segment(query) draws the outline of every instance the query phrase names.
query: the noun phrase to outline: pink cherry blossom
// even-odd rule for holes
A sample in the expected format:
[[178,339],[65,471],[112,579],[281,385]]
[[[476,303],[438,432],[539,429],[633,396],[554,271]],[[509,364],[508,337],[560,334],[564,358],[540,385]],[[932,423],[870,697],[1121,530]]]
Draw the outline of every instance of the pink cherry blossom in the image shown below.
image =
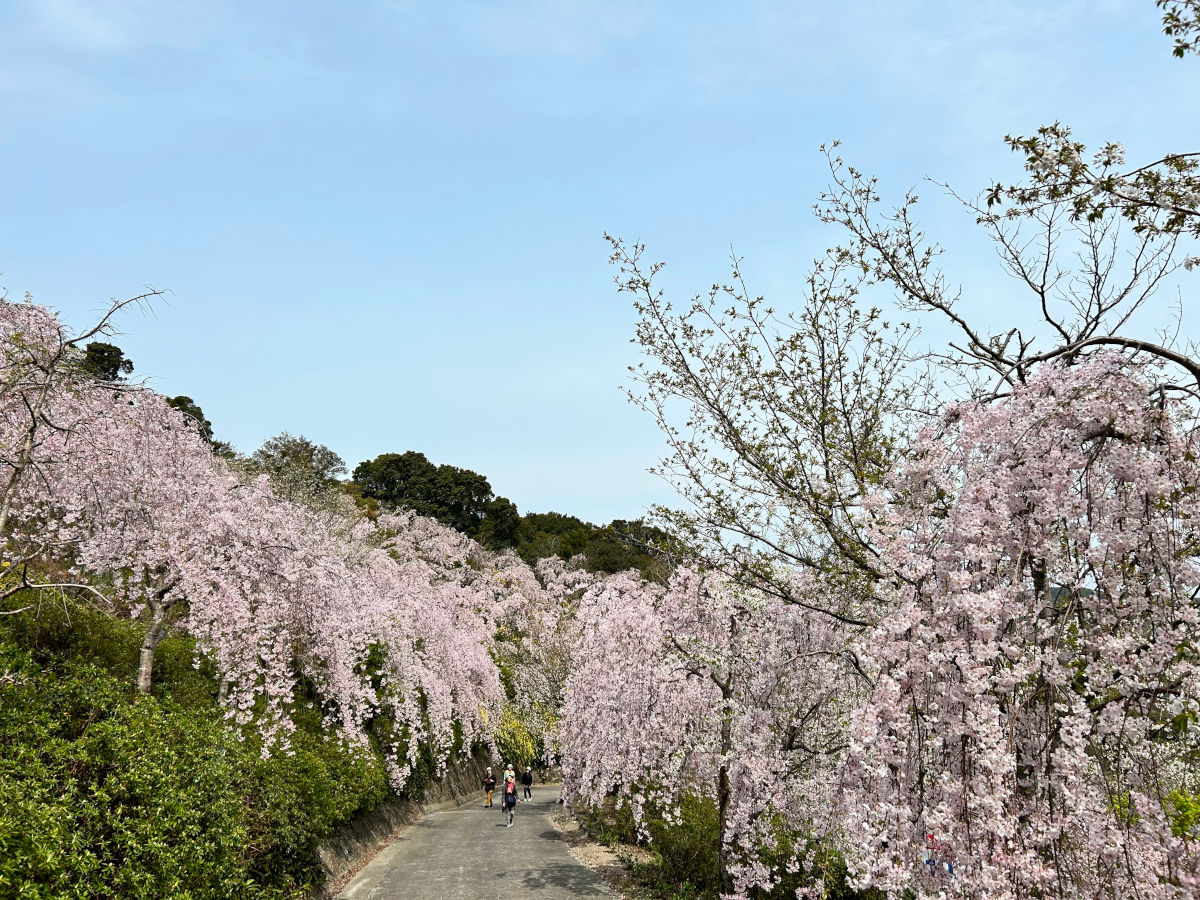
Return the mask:
[[[878,679],[869,700],[854,716],[836,813],[856,880],[897,896],[911,888],[920,896],[1184,898],[1200,893],[1200,855],[1196,843],[1171,833],[1168,798],[1173,789],[1196,791],[1198,586],[1194,523],[1200,510],[1197,434],[1188,410],[1154,397],[1136,365],[1117,355],[1100,355],[1071,366],[1048,365],[1012,396],[992,405],[960,408],[954,420],[924,434],[890,488],[894,499],[879,516],[878,541],[896,577],[882,588],[891,610],[862,648]],[[940,860],[954,860],[954,876],[921,860],[932,835]]]

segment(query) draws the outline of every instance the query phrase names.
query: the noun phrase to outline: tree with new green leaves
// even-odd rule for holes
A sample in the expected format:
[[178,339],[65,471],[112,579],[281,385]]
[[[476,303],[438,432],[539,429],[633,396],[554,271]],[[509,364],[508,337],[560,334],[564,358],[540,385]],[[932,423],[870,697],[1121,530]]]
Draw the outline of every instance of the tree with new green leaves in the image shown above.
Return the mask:
[[[1089,157],[1086,146],[1072,139],[1070,128],[1057,122],[1040,128],[1033,136],[1006,136],[1010,148],[1023,156],[1028,177],[1022,182],[1007,185],[997,181],[986,194],[986,208],[979,210],[980,221],[994,231],[997,223],[1033,219],[1044,220],[1056,213],[1058,222],[1096,226],[1119,219],[1131,224],[1134,233],[1142,236],[1148,247],[1173,246],[1181,238],[1200,238],[1200,151],[1167,152],[1156,159],[1128,163],[1124,146],[1118,141],[1107,142]],[[1181,58],[1200,51],[1200,0],[1155,0],[1161,10],[1164,32],[1175,40],[1174,55]],[[1200,263],[1200,256],[1186,255],[1182,264],[1189,270]],[[1152,341],[1157,356],[1170,349]],[[1007,261],[1016,251],[1000,246]],[[1083,339],[1110,338],[1114,335],[1083,335]],[[1182,365],[1181,359],[1173,358],[1171,364]],[[1190,373],[1197,377],[1200,367]]]
[[348,511],[348,505],[353,502],[343,492],[340,477],[346,474],[344,462],[333,450],[302,435],[296,436],[284,431],[267,441],[239,466],[247,477],[266,474],[275,493],[295,503],[301,504],[315,511],[340,514]]
[[1200,0],[1155,0],[1156,6],[1163,11],[1163,21],[1164,33],[1175,39],[1173,54],[1181,58],[1190,53],[1200,53]]
[[286,473],[301,473],[304,478],[319,487],[333,487],[346,472],[346,466],[336,452],[301,435],[294,436],[285,431],[269,439],[251,456],[253,460],[269,477]]

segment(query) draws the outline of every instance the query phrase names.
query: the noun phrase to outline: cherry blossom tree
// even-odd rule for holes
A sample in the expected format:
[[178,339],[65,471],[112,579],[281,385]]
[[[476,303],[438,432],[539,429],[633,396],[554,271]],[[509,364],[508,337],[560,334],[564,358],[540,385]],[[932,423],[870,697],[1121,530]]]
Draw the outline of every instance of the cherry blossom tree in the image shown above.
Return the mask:
[[795,570],[818,572],[841,586],[824,594],[826,614],[847,624],[867,625],[875,554],[855,512],[863,497],[880,482],[912,427],[909,411],[921,405],[924,387],[905,372],[911,329],[888,321],[858,298],[868,281],[860,266],[836,253],[816,263],[806,278],[804,305],[796,314],[781,314],[750,292],[734,257],[730,284],[716,286],[676,309],[654,281],[663,264],[643,261],[644,247],[609,237],[619,291],[630,294],[640,318],[636,338],[647,358],[632,368],[631,398],[653,416],[666,438],[668,453],[654,470],[677,490],[685,506],[655,509],[695,564],[715,567],[748,585],[793,603],[811,606],[813,601],[791,589]]
[[[158,295],[154,291],[112,304],[96,324],[79,335],[71,336],[52,312],[34,303],[28,295],[20,302],[13,302],[0,290],[0,530],[4,548],[0,585],[4,598],[29,589],[90,590],[86,585],[42,582],[36,585],[29,580],[30,566],[53,549],[53,529],[44,528],[28,492],[45,486],[44,460],[80,449],[86,457],[86,443],[67,440],[93,418],[105,416],[108,404],[99,402],[92,377],[85,370],[81,343],[95,336],[112,334],[114,316],[125,307],[142,305]],[[110,394],[136,389],[126,386],[110,385]]]
[[7,471],[2,513],[6,574],[21,569],[8,593],[40,587],[24,575],[29,564],[73,573],[71,586],[91,593],[111,613],[144,619],[147,625],[137,672],[138,690],[150,690],[156,647],[171,627],[187,631],[216,666],[222,682],[221,699],[234,723],[259,727],[269,737],[286,735],[301,681],[313,686],[328,722],[352,740],[364,740],[373,722],[389,721],[393,786],[399,789],[422,754],[430,754],[438,766],[479,740],[487,741],[504,697],[491,651],[495,623],[505,610],[521,608],[521,583],[541,587],[523,562],[496,558],[448,527],[414,516],[354,522],[347,505],[293,503],[277,494],[268,477],[236,472],[212,452],[194,421],[171,407],[166,399],[139,385],[113,385],[78,375],[72,339],[54,316],[35,304],[2,302],[0,308],[4,361],[0,408],[0,434]]
[[391,714],[404,732],[394,746],[405,751],[404,759],[397,759],[393,781],[403,777],[417,764],[421,747],[432,748],[440,766],[449,758],[456,747],[456,726],[461,747],[468,750],[475,741],[489,742],[504,699],[498,670],[491,656],[495,597],[469,563],[488,557],[486,551],[460,533],[429,518],[408,514],[382,516],[376,524],[360,524],[360,535],[370,547],[363,565],[369,596],[389,599],[375,608],[358,625],[369,645],[386,649],[375,705]]
[[[431,519],[410,513],[383,516],[378,522],[382,533],[388,536],[383,546],[403,559],[421,559],[425,579],[460,597],[488,632],[488,652],[504,676],[503,701],[545,754],[553,754],[558,743],[558,728],[576,633],[575,608],[581,594],[600,577],[586,571],[579,559],[567,562],[555,557],[541,560],[532,568],[510,550],[493,553],[472,539]],[[496,724],[501,703],[487,705],[490,723]]]
[[[996,330],[963,314],[964,292],[942,267],[942,249],[919,226],[915,191],[887,210],[877,183],[827,150],[831,185],[816,205],[817,218],[839,230],[841,241],[812,266],[799,312],[780,315],[747,288],[737,257],[729,280],[675,308],[655,284],[661,264],[643,261],[643,247],[611,239],[619,289],[633,295],[646,360],[634,369],[632,396],[656,418],[669,444],[659,472],[680,490],[685,509],[659,511],[689,562],[776,599],[822,638],[824,674],[847,716],[817,723],[802,736],[830,748],[842,767],[833,785],[798,774],[803,796],[828,799],[827,810],[794,820],[845,851],[861,886],[978,896],[1190,896],[1196,892],[1196,834],[1181,833],[1171,807],[1195,794],[1194,659],[1193,417],[1200,392],[1196,345],[1182,338],[1182,320],[1144,324],[1162,285],[1196,268],[1196,154],[1179,152],[1131,166],[1115,142],[1091,156],[1058,124],[1009,144],[1025,156],[1025,180],[961,202],[994,243],[1031,315]],[[571,764],[614,777],[622,765],[676,787],[657,728],[642,736],[618,731],[622,739],[653,745],[614,751],[573,733],[580,750]],[[648,673],[635,683],[667,685],[672,669],[658,669],[662,602],[614,600],[611,614],[627,605],[651,646],[628,651]],[[578,665],[616,666],[620,624],[593,618],[585,622]],[[1178,56],[1195,50],[1195,3],[1160,2]],[[954,332],[947,345],[920,352],[904,319],[933,322]],[[938,858],[956,857],[957,880],[930,875],[929,834]],[[957,404],[954,422],[943,421],[948,398]],[[646,703],[669,705],[668,691]]]
[[520,604],[510,610],[501,620],[495,652],[499,663],[509,674],[510,702],[515,714],[525,726],[548,760],[561,754],[560,728],[566,701],[567,686],[573,667],[575,645],[579,635],[578,605],[587,590],[602,580],[603,576],[587,571],[580,556],[568,561],[554,556],[539,560],[533,570],[540,589],[523,596]]
[[[1200,629],[1200,562],[1195,528],[1200,481],[1194,411],[1155,392],[1156,373],[1109,352],[1072,365],[1048,364],[1000,403],[953,407],[939,426],[926,430],[885,494],[874,497],[882,558],[896,573],[882,588],[892,609],[864,644],[865,663],[877,673],[869,701],[855,715],[843,773],[839,826],[860,885],[876,885],[896,897],[914,889],[920,896],[1192,897],[1200,890],[1200,835],[1172,830],[1172,798],[1195,791],[1200,745],[1200,684],[1196,644]],[[941,860],[954,860],[954,877],[921,863],[931,835]]]
[[579,607],[580,632],[563,721],[565,793],[572,803],[596,804],[615,790],[641,822],[649,807],[671,814],[686,793],[712,798],[718,814],[718,851],[723,892],[743,893],[754,887],[770,888],[778,876],[759,861],[757,848],[772,841],[779,818],[807,827],[824,809],[838,756],[849,696],[840,680],[841,656],[849,651],[837,623],[725,578],[678,569],[666,587],[643,581],[630,573],[607,578],[587,591]]
[[[1145,316],[1164,284],[1194,267],[1200,215],[1197,153],[1174,152],[1152,162],[1129,165],[1115,142],[1091,156],[1058,124],[1031,138],[1009,139],[1025,160],[1023,179],[994,186],[977,199],[958,198],[993,244],[1015,291],[1011,305],[1029,314],[1003,317],[999,327],[967,317],[961,301],[970,288],[957,283],[940,247],[919,225],[919,195],[910,189],[893,209],[886,206],[878,181],[841,160],[835,144],[825,147],[831,182],[814,207],[817,219],[834,229],[836,243],[812,264],[792,313],[772,305],[748,288],[740,259],[733,257],[730,279],[677,304],[656,283],[663,263],[646,262],[643,246],[610,239],[618,289],[631,297],[639,317],[636,338],[646,357],[632,368],[631,397],[652,414],[667,440],[668,450],[657,470],[680,492],[682,508],[656,510],[696,560],[794,603],[805,601],[788,590],[788,569],[813,569],[841,578],[844,590],[828,593],[839,605],[822,611],[865,627],[876,620],[869,607],[872,583],[879,577],[869,536],[862,531],[861,500],[903,454],[918,427],[949,398],[990,398],[1005,394],[1049,361],[1110,348],[1164,362],[1157,384],[1163,393],[1200,398],[1199,349],[1176,322]],[[1196,3],[1163,0],[1164,27],[1190,54],[1197,34]],[[914,329],[924,323],[951,333],[947,343],[924,350],[914,343]]]

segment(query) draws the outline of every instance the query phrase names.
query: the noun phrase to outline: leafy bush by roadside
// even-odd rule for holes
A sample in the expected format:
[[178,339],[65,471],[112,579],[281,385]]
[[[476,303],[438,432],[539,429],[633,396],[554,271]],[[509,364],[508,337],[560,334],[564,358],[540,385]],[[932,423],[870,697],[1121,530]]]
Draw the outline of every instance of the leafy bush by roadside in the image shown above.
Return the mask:
[[215,701],[218,686],[185,637],[164,640],[155,666],[156,690],[148,697],[133,691],[133,664],[141,638],[140,626],[85,610],[70,609],[70,628],[63,610],[44,610],[38,619],[29,614],[0,618],[0,797],[0,896],[31,898],[286,898],[303,896],[319,879],[316,845],[337,827],[379,804],[389,793],[382,757],[368,749],[348,747],[322,729],[316,711],[300,719],[288,750],[275,749],[264,755],[260,741],[231,729]]
[[[652,853],[652,863],[632,863],[633,874],[651,895],[664,900],[714,900],[721,895],[717,843],[719,833],[717,807],[711,799],[689,794],[681,799],[677,817],[668,818],[661,810],[648,809],[641,835],[628,807],[618,805],[610,798],[601,809],[575,811],[581,824],[594,838],[609,846],[624,844],[642,844]],[[877,892],[856,892],[846,885],[846,866],[839,855],[814,844],[813,870],[788,871],[789,850],[796,844],[796,835],[785,832],[780,824],[774,846],[759,847],[757,855],[778,877],[778,882],[772,890],[755,889],[750,892],[753,900],[791,900],[799,889],[820,880],[822,896],[829,900],[881,900]]]
[[0,741],[8,750],[0,767],[0,793],[7,799],[0,814],[0,894],[44,898],[110,896],[148,898],[270,897],[287,895],[253,883],[249,872],[247,811],[238,788],[243,752],[219,721],[154,698],[131,699],[119,681],[96,665],[74,665],[59,672],[44,670],[6,644],[0,666],[22,676],[0,692]]

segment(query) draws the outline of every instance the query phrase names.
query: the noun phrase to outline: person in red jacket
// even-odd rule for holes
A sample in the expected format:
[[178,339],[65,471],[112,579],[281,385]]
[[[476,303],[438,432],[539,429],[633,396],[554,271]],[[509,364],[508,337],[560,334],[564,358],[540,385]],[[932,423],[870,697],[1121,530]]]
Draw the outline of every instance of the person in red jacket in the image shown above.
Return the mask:
[[516,781],[513,775],[506,776],[503,791],[503,803],[507,820],[507,827],[511,827],[513,823],[515,808],[518,801]]

